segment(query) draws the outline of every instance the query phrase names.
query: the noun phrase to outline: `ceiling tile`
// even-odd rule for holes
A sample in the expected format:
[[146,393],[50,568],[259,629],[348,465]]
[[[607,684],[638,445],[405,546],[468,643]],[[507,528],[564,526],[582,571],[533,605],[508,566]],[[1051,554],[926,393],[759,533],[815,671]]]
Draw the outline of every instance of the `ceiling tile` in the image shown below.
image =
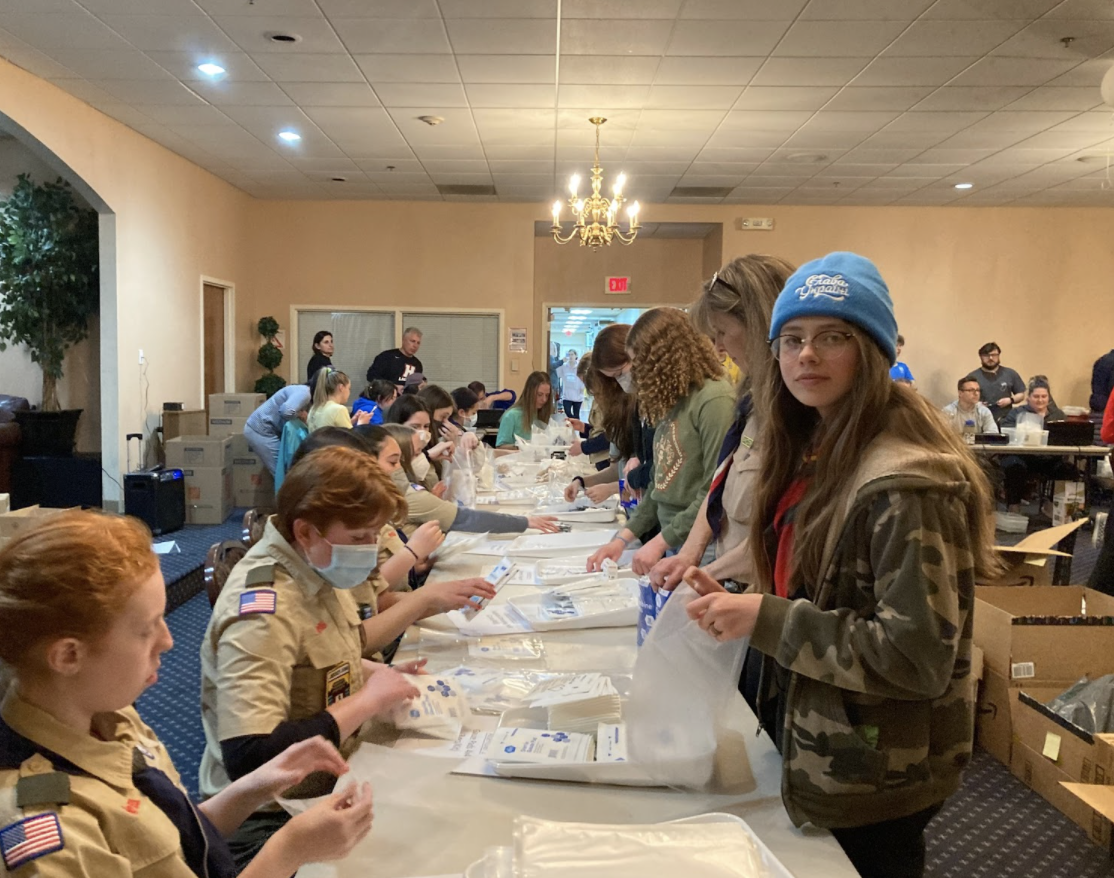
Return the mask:
[[119,103],[119,99],[95,85],[83,79],[54,79],[53,84],[81,100],[92,105]]
[[[477,142],[479,138],[469,110],[452,108],[389,108],[388,112],[407,142],[411,144],[424,143],[439,144],[464,144]],[[443,117],[445,121],[437,126],[430,126],[420,121],[417,117],[423,114],[430,114]]]
[[287,95],[300,106],[309,107],[380,106],[379,101],[370,87],[363,83],[286,83],[281,87]]
[[700,177],[715,176],[744,176],[750,173],[758,167],[759,162],[745,163],[699,162],[694,162],[688,169],[689,174]]
[[[599,56],[573,55],[562,53],[560,67],[560,77],[562,84],[582,84],[633,85],[649,84],[654,81],[655,74],[662,59],[657,56]],[[546,81],[552,82],[553,62],[551,58],[545,60],[548,65],[549,77]]]
[[277,85],[270,82],[244,82],[229,80],[209,83],[199,82],[190,83],[193,90],[204,99],[215,105],[272,106],[292,105],[294,101]]
[[[456,57],[460,78],[466,83],[495,84],[547,84],[551,86],[554,82],[555,66],[553,58],[542,55],[461,55]],[[611,81],[593,79],[589,82],[600,81]]]
[[838,178],[848,177],[873,178],[883,175],[895,169],[899,163],[873,164],[858,164],[839,161],[822,169],[817,176],[823,178],[833,177]]
[[660,61],[654,85],[746,85],[751,79],[762,64],[762,58],[708,58],[686,57],[664,57]]
[[782,21],[710,21],[682,20],[675,23],[666,54],[672,56],[746,56],[759,57],[768,55],[786,32],[787,24]]
[[395,19],[350,18],[346,19],[330,19],[346,48],[353,54],[373,53],[418,54],[446,54],[451,52],[444,23],[435,19]]
[[989,131],[1023,132],[1027,134],[1036,134],[1070,118],[1075,115],[1073,111],[1061,112],[1007,112],[1001,111],[992,114],[969,127],[972,132]]
[[701,146],[712,141],[704,131],[697,132],[660,129],[658,130],[638,130],[631,139],[631,146],[646,146],[651,147],[674,146]]
[[186,104],[202,104],[201,99],[181,83],[171,80],[128,80],[100,79],[93,83],[120,100],[138,106],[153,104],[179,105]]
[[450,55],[404,54],[379,54],[375,55],[355,55],[354,59],[370,82],[432,83],[451,83],[460,82],[460,78],[454,58]]
[[65,13],[42,13],[4,12],[3,25],[7,31],[37,49],[47,51],[58,48],[77,49],[108,49],[123,50],[128,48],[127,42],[92,15],[75,6],[76,11]]
[[1057,87],[1045,86],[1033,90],[1016,100],[1006,108],[1011,111],[1030,110],[1068,110],[1081,111],[1090,110],[1102,105],[1101,95],[1095,87]]
[[724,117],[721,126],[722,130],[731,130],[735,129],[791,132],[796,130],[814,115],[809,111],[747,111],[731,111]]
[[[64,79],[71,80],[78,76],[79,72],[63,65],[53,58],[44,53],[20,43],[19,45],[11,45],[0,48],[0,56],[21,68],[37,76],[52,80]],[[52,54],[67,50],[51,50]],[[69,50],[79,52],[96,50]],[[117,54],[111,52],[107,54]]]
[[[1014,57],[1055,59],[1073,58],[1079,63],[1114,48],[1114,21],[1110,20],[1110,10],[1108,4],[1103,15],[1104,20],[1083,21],[1043,20],[1030,24],[1005,43],[994,50],[994,54]],[[1066,47],[1060,40],[1066,36],[1073,36],[1073,41]]]
[[930,148],[908,161],[906,165],[927,164],[972,164],[986,158],[994,153],[994,149],[952,149]]
[[918,178],[927,177],[938,178],[962,171],[965,167],[965,163],[906,163],[899,166],[887,176],[898,177],[914,177]]
[[1090,132],[1061,131],[1057,132],[1044,132],[1025,139],[1019,142],[1019,146],[1023,148],[1052,149],[1085,148],[1102,142],[1105,138],[1102,132]]
[[760,21],[790,21],[796,18],[806,4],[808,0],[688,0],[682,8],[680,18],[685,19],[712,19],[723,20],[734,19]]
[[[673,26],[672,22],[657,20],[642,21],[636,20],[567,20],[562,23],[561,42],[562,55],[618,55],[643,56],[664,54]],[[555,42],[550,39],[549,45],[541,51],[552,54]]]
[[203,104],[175,105],[152,105],[144,106],[143,113],[160,124],[169,125],[204,125],[225,122],[228,117],[215,107]]
[[[546,144],[536,144],[525,147],[509,147],[497,145],[489,146],[485,144],[483,150],[477,150],[475,157],[482,157],[486,156],[489,161],[506,160],[546,160],[553,161],[555,152],[553,142]],[[422,147],[419,154],[424,158],[430,153],[430,147]],[[449,153],[435,152],[439,157],[448,157]]]
[[595,0],[564,0],[562,7],[562,17],[568,19],[582,18],[587,19],[618,18],[639,19],[674,19],[683,4],[683,0],[628,0],[620,4],[602,4]]
[[104,15],[101,20],[135,47],[144,50],[175,51],[212,54],[211,53],[236,52],[237,46],[212,20],[203,16],[175,15]]
[[546,145],[552,153],[552,144],[556,138],[555,130],[529,129],[520,127],[510,128],[491,128],[485,127],[480,132],[480,138],[488,155],[493,155],[492,150],[497,147],[515,148],[514,155],[521,155],[523,150],[541,144]]
[[939,140],[937,145],[948,148],[971,149],[993,148],[1002,149],[1025,139],[1029,136],[1023,132],[987,131],[961,131],[945,139]]
[[944,135],[953,134],[973,124],[986,116],[986,113],[978,112],[917,113],[911,112],[903,114],[893,121],[885,130],[889,132],[904,132],[921,131]]
[[748,86],[735,103],[733,109],[740,110],[781,110],[785,111],[802,110],[814,111],[825,105],[839,90],[834,87],[770,87]]
[[781,146],[788,137],[788,132],[782,131],[754,131],[745,129],[731,130],[719,128],[704,145],[705,149],[769,148]]
[[934,0],[811,0],[801,14],[801,20],[833,20],[837,21],[858,20],[894,20],[906,22],[916,19],[932,4]]
[[832,111],[864,111],[907,110],[933,91],[932,86],[880,87],[860,87],[850,86],[840,91],[824,108],[825,112]]
[[881,112],[877,111],[843,112],[824,109],[817,113],[802,126],[802,130],[825,131],[862,131],[873,132],[880,129],[900,115],[898,111]]
[[507,108],[475,108],[472,114],[473,121],[480,131],[516,128],[522,130],[544,130],[553,131],[556,126],[555,112],[551,109],[545,108],[517,109]]
[[662,130],[681,129],[689,131],[697,131],[710,132],[723,122],[726,114],[719,110],[701,110],[697,109],[667,110],[645,109],[638,118],[638,130]]
[[416,159],[357,159],[353,162],[363,172],[389,172],[389,168],[393,167],[396,172],[407,172],[411,173],[422,172],[424,168],[422,163]]
[[985,54],[1004,42],[1023,27],[1025,23],[1018,21],[991,21],[979,21],[976,25],[961,21],[919,21],[912,24],[885,52],[885,57],[916,57],[973,56]]
[[1075,60],[1030,59],[989,56],[978,61],[954,79],[952,85],[972,85],[1039,86],[1064,73],[1079,62]]
[[475,108],[518,108],[522,107],[537,108],[553,107],[555,103],[555,88],[551,85],[489,84],[469,84],[465,88],[469,105]]
[[553,18],[555,12],[552,0],[484,0],[480,2],[473,0],[439,0],[439,5],[444,19],[467,18]]
[[[494,160],[483,164],[489,165],[490,173],[502,175],[525,174],[539,174],[552,173],[554,165],[552,160],[548,161],[540,160],[535,161],[505,160]],[[440,163],[441,164],[473,164],[462,162]],[[427,167],[433,168],[427,162]]]
[[360,17],[398,19],[405,18],[439,18],[440,14],[436,0],[316,0],[322,11],[328,18]]
[[266,53],[255,53],[252,57],[265,73],[277,82],[361,82],[365,79],[350,57],[345,55],[304,53],[300,54]]
[[421,107],[425,106],[452,107],[468,107],[468,102],[461,84],[372,83],[372,86],[383,105],[387,107]]
[[730,109],[742,91],[742,87],[736,86],[652,86],[645,104],[646,108],[673,109]]
[[854,56],[873,57],[890,45],[907,25],[904,21],[807,21],[799,20],[793,24],[772,53],[776,56],[787,56],[807,58],[822,57],[843,57]]
[[452,50],[459,55],[469,54],[490,55],[553,55],[556,42],[556,24],[555,20],[533,19],[452,19],[445,22]]
[[842,86],[854,79],[866,65],[866,58],[768,58],[752,80],[755,86]]
[[836,164],[900,164],[908,161],[921,152],[920,148],[890,149],[883,149],[864,147],[858,147],[849,151],[836,160]]
[[749,163],[762,162],[774,152],[773,148],[747,148],[709,148],[700,151],[696,158],[699,161],[707,163]]
[[861,142],[860,148],[879,149],[900,149],[915,148],[924,149],[934,145],[945,139],[946,134],[920,131],[898,131],[887,129],[872,135]]
[[872,61],[854,80],[854,86],[940,86],[946,83],[970,65],[979,60],[976,56],[960,57],[923,58],[915,57],[880,57]]
[[936,90],[913,108],[914,111],[953,111],[976,110],[995,111],[1028,93],[1028,87],[1022,86],[1009,87],[973,86],[946,86]]
[[792,134],[785,142],[786,147],[806,149],[810,150],[821,149],[825,152],[836,150],[849,149],[861,143],[871,133],[867,131],[835,131],[815,130],[803,127]]
[[[213,53],[203,53],[191,51],[148,51],[144,54],[176,77],[186,82],[225,82],[229,81],[246,82],[267,81],[268,77],[251,59],[246,53],[238,51]],[[216,79],[199,71],[196,65],[208,61],[218,62],[227,72]]]
[[650,90],[650,86],[612,86],[560,85],[557,106],[564,108],[600,109],[605,107],[626,108],[640,108],[646,103]]

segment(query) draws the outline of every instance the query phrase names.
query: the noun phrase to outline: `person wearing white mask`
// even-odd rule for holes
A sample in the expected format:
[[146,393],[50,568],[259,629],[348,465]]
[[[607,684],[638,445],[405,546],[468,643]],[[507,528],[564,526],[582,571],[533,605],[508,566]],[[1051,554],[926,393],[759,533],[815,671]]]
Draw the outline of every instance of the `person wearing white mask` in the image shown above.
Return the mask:
[[[396,670],[364,660],[366,632],[352,590],[367,581],[377,564],[377,538],[383,524],[404,515],[405,503],[388,478],[361,453],[350,448],[327,447],[307,455],[288,474],[276,499],[277,513],[268,520],[263,537],[233,569],[217,599],[202,644],[202,718],[206,741],[199,774],[201,796],[212,797],[295,742],[321,735],[349,758],[359,745],[356,734],[363,723],[418,695],[418,691]],[[253,812],[228,841],[234,857],[241,866],[290,818],[276,805]],[[332,784],[313,775],[286,796],[315,796],[327,793]],[[403,672],[416,673],[421,663],[402,666]]]
[[433,437],[433,415],[423,399],[416,395],[401,395],[386,413],[384,424],[401,424],[412,428],[417,434],[420,445],[416,451],[410,468],[416,482],[438,497],[443,497],[448,486],[440,480],[440,473],[431,461],[444,461],[451,457],[453,447],[451,442],[439,439],[435,443]]

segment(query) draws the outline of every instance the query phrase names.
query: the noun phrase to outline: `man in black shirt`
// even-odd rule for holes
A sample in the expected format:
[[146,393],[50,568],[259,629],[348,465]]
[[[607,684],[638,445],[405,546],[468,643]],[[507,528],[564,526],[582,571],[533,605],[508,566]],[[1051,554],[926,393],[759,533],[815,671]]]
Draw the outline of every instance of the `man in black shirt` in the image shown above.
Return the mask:
[[1009,412],[1013,405],[1024,401],[1026,393],[1026,384],[1015,370],[1000,365],[1000,348],[995,342],[989,342],[981,347],[978,352],[983,365],[968,376],[979,383],[981,400],[990,410],[996,423],[1000,423],[1005,414]]
[[377,379],[389,381],[400,387],[404,386],[409,375],[423,371],[422,362],[415,356],[422,342],[422,331],[415,327],[408,327],[404,331],[400,348],[387,350],[378,354],[369,368],[366,376],[369,383]]
[[1097,359],[1093,365],[1092,382],[1092,391],[1089,402],[1091,411],[1101,415],[1105,410],[1108,399],[1114,387],[1114,349]]

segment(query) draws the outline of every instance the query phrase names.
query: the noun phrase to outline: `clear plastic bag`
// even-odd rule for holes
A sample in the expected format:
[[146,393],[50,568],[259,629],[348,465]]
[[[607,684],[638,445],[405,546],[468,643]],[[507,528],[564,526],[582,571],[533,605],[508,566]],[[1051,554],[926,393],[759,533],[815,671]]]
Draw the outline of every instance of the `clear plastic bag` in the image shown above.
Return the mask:
[[640,649],[635,666],[632,692],[626,713],[631,758],[660,783],[677,788],[720,791],[753,788],[754,783],[747,759],[742,729],[746,709],[736,687],[748,643],[748,638],[718,642],[687,616],[687,607],[698,595],[686,584],[680,585],[665,604]]
[[464,436],[457,439],[453,457],[445,476],[448,486],[446,497],[449,501],[465,507],[472,507],[476,504],[477,488],[477,480],[473,464],[472,452],[465,447]]

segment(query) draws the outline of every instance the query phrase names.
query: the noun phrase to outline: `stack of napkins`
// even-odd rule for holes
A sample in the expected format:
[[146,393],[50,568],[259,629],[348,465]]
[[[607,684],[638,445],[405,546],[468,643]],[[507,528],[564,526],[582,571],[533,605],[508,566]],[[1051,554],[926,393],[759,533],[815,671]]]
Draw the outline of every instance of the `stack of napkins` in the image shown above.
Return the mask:
[[433,675],[404,675],[420,692],[419,697],[395,707],[391,718],[397,728],[417,731],[430,736],[455,741],[462,731],[464,721],[470,714],[467,701],[450,676],[441,677]]
[[549,681],[538,686],[528,699],[532,707],[547,707],[548,727],[565,731],[589,734],[595,733],[600,723],[617,723],[621,716],[621,704],[619,694],[609,678],[597,673],[585,673],[562,679]]
[[498,762],[550,763],[557,762],[589,762],[593,760],[594,743],[592,735],[565,732],[510,727],[497,729],[493,734],[486,751],[487,759]]

